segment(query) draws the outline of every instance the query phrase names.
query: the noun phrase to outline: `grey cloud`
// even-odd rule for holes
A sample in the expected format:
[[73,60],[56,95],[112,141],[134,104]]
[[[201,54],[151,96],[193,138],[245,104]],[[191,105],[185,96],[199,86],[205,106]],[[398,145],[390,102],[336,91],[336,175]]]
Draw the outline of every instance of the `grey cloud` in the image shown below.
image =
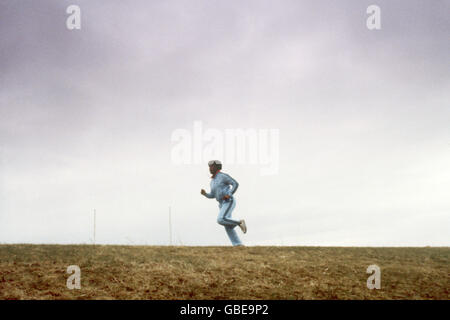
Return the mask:
[[[422,223],[418,217],[410,228],[390,229],[389,235],[404,229],[404,243],[425,243],[432,230],[440,231],[450,205],[441,190],[449,187],[448,170],[444,164],[449,157],[449,82],[448,1],[376,2],[382,8],[382,31],[369,31],[365,26],[365,9],[372,1],[235,1],[76,1],[82,10],[82,30],[69,32],[65,27],[65,8],[73,1],[3,1],[0,5],[0,149],[1,153],[0,218],[1,241],[86,242],[90,234],[84,230],[94,206],[103,216],[103,242],[119,243],[134,233],[134,242],[160,243],[165,241],[166,211],[169,202],[173,205],[177,232],[186,244],[223,243],[225,239],[212,230],[201,236],[195,227],[217,209],[215,204],[196,199],[199,188],[208,183],[208,175],[203,166],[174,167],[170,162],[171,132],[179,127],[191,130],[194,119],[211,128],[280,128],[280,175],[263,178],[246,166],[227,166],[241,183],[238,213],[272,236],[268,240],[261,231],[250,242],[272,241],[284,230],[286,239],[300,242],[341,243],[360,239],[372,244],[385,243],[367,223],[368,213],[385,221],[387,212],[395,215],[397,224],[416,206],[421,214],[430,211],[433,217],[418,240],[408,230]],[[376,237],[371,242],[359,232],[343,235],[349,228],[333,215],[355,220],[355,226]],[[354,211],[345,196],[354,194],[360,198]],[[76,215],[72,229],[63,232],[60,227]],[[270,220],[275,211],[281,221],[271,226],[262,223]],[[436,236],[433,243],[448,243],[448,236]],[[296,229],[305,219],[309,230]],[[329,217],[328,225],[324,230],[320,224]],[[215,228],[214,214],[209,227]],[[193,227],[182,230],[187,223]]]

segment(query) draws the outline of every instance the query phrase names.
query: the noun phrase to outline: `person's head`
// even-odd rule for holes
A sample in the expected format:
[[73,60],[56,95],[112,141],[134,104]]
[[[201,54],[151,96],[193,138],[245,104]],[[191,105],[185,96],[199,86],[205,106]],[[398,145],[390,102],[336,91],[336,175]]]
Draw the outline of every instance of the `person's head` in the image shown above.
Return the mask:
[[211,174],[215,174],[217,171],[222,169],[222,163],[218,160],[212,160],[208,162],[209,169]]

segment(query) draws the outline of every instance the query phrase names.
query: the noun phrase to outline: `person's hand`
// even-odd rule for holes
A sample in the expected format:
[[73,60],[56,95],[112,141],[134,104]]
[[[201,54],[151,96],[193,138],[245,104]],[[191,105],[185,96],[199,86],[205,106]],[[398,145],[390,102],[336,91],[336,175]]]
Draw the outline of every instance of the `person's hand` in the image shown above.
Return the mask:
[[229,200],[230,199],[230,195],[225,195],[223,198],[223,200]]
[[201,189],[201,194],[204,195],[206,194],[206,191],[203,189]]

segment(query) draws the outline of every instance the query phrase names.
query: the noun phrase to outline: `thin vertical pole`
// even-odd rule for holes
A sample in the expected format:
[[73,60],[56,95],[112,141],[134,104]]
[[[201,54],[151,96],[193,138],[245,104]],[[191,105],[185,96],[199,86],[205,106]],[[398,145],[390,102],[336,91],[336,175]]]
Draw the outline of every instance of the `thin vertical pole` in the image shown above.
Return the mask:
[[94,235],[93,240],[94,238],[93,242],[94,240],[94,246],[96,242],[96,209],[94,209]]
[[170,244],[172,247],[172,232],[171,217],[171,206],[169,206],[169,232]]

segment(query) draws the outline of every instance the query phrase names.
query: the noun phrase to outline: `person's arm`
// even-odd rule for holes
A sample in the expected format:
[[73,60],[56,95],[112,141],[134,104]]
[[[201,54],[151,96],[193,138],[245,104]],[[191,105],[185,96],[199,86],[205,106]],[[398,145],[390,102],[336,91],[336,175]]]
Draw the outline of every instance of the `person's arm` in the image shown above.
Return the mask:
[[207,193],[203,188],[201,191],[201,194],[208,198],[214,198],[214,197],[211,193]]
[[227,184],[232,186],[231,190],[230,191],[230,195],[233,195],[235,193],[239,186],[239,183],[234,179],[230,176],[226,174],[225,173],[225,178],[224,182]]

